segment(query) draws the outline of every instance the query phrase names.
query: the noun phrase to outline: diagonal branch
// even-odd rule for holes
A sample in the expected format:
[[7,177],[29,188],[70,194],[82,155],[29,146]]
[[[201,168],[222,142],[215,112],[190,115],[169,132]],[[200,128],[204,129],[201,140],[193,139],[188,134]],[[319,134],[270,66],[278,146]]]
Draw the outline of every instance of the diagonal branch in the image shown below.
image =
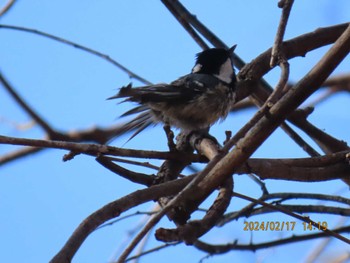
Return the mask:
[[0,28],[20,31],[34,34],[42,36],[59,42],[73,47],[84,51],[99,57],[103,59],[117,67],[121,70],[128,74],[130,78],[133,78],[147,85],[153,84],[152,83],[133,72],[118,62],[111,58],[107,55],[100,52],[84,46],[68,40],[63,38],[52,35],[38,30],[24,27],[9,25],[0,24]]
[[0,17],[4,15],[4,14],[8,12],[15,2],[15,0],[8,0],[6,4],[0,11]]
[[170,1],[166,0],[162,0],[162,2],[168,9],[172,14],[185,29],[189,34],[202,49],[204,50],[209,48],[208,46],[196,32],[192,27],[187,21],[187,20],[182,17],[181,14],[182,13],[178,13],[176,7],[175,9],[171,3],[170,5]]
[[[221,254],[226,253],[233,250],[241,250],[239,251],[246,250],[255,251],[259,249],[267,248],[271,247],[275,247],[279,245],[288,244],[317,238],[326,237],[330,236],[324,232],[320,233],[311,234],[305,235],[293,236],[288,238],[280,239],[274,241],[270,241],[257,244],[237,244],[236,240],[235,242],[223,245],[212,245],[201,241],[197,241],[195,245],[197,249],[204,251],[213,255],[216,254]],[[341,227],[333,230],[333,232],[338,233],[350,233],[350,226],[344,226],[346,227]]]
[[0,81],[4,87],[13,98],[29,115],[37,123],[47,132],[50,137],[56,133],[46,121],[31,107],[30,107],[28,103],[24,101],[24,100],[14,89],[0,72]]
[[154,176],[147,175],[143,173],[138,173],[124,168],[114,163],[106,157],[102,156],[97,156],[96,161],[109,170],[115,173],[116,173],[132,182],[140,184],[147,186],[151,186],[153,184],[154,180]]
[[99,226],[109,220],[118,216],[123,212],[140,204],[157,199],[164,196],[175,194],[181,190],[189,181],[193,179],[193,175],[188,177],[158,185],[153,186],[146,189],[136,191],[110,203],[101,208],[89,216],[80,224],[66,243],[56,256],[49,262],[54,263],[66,263],[70,262],[77,251],[86,238]]
[[[250,156],[283,121],[288,115],[292,112],[319,87],[340,62],[346,57],[350,50],[350,25],[347,29],[320,61],[304,78],[291,89],[287,93],[283,98],[274,105],[266,115],[261,117],[255,125],[245,133],[244,137],[237,142],[235,148],[221,159],[219,156],[211,161],[204,170],[213,165],[213,169],[210,169],[208,174],[200,173],[183,191],[191,191],[190,187],[197,188],[191,198],[195,200],[203,200],[218,186],[235,171],[235,169],[244,163]],[[223,147],[223,152],[227,151],[233,144],[234,137]],[[197,181],[196,186],[192,185],[193,181]]]

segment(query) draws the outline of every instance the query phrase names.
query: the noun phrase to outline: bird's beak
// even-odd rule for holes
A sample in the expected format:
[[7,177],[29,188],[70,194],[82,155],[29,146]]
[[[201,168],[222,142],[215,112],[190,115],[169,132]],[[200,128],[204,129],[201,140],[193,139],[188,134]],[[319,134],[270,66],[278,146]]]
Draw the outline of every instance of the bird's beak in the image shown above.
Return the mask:
[[238,45],[233,45],[230,49],[229,47],[229,51],[232,55],[234,51],[237,46]]

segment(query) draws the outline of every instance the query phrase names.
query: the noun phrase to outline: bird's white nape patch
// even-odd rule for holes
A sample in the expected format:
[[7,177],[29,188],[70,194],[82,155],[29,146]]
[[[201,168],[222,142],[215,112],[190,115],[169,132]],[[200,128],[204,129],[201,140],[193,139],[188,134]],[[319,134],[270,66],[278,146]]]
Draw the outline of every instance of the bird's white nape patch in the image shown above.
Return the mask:
[[[204,87],[204,84],[202,82],[194,80],[193,82],[198,86],[202,88]],[[196,88],[195,87],[195,89],[196,89]]]
[[231,83],[234,72],[230,58],[229,57],[221,67],[220,66],[219,74],[214,76],[227,83]]
[[192,70],[192,73],[196,73],[200,71],[202,67],[202,64],[199,64],[199,63],[195,65]]

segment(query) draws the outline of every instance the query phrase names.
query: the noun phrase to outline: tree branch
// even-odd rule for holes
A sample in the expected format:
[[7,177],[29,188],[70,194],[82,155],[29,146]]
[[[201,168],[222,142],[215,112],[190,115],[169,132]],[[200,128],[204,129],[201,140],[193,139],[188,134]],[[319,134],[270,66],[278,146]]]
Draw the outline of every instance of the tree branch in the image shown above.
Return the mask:
[[38,30],[24,27],[9,25],[0,24],[0,28],[20,31],[34,34],[42,36],[53,40],[73,47],[89,53],[101,58],[105,60],[118,68],[128,74],[130,78],[133,78],[147,85],[153,84],[152,83],[133,72],[118,62],[114,60],[107,55],[100,52],[84,46],[68,40],[63,38],[52,35]]
[[84,241],[89,235],[92,232],[99,226],[110,219],[117,217],[123,212],[140,204],[160,198],[160,197],[178,193],[189,181],[193,179],[193,176],[189,176],[175,181],[169,182],[159,185],[152,186],[146,189],[136,191],[121,198],[106,205],[89,216],[83,221],[73,233],[62,249],[59,252],[50,262],[53,263],[70,263],[74,255]]
[[121,156],[128,157],[136,157],[154,159],[164,159],[181,160],[185,160],[188,162],[193,161],[197,161],[201,158],[197,155],[174,152],[168,152],[150,151],[127,149],[119,148],[105,145],[82,143],[77,143],[62,141],[44,140],[30,139],[9,137],[0,135],[0,144],[5,144],[22,145],[38,147],[45,148],[53,148],[58,149],[69,150],[76,153],[82,153],[90,155],[96,156],[100,154]]

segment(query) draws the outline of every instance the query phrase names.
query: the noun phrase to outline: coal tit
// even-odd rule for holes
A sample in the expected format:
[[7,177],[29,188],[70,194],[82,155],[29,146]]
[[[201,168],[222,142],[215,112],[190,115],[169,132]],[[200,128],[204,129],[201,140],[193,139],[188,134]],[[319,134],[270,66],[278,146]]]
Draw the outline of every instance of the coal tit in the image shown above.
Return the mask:
[[197,54],[196,61],[191,73],[187,75],[183,76],[169,84],[161,84],[151,85],[133,88],[129,85],[121,88],[118,94],[108,99],[123,98],[127,98],[123,101],[127,101],[138,102],[138,106],[124,113],[122,117],[138,113],[138,116],[122,126],[119,133],[136,130],[130,139],[150,125],[160,123],[176,127],[188,132],[195,131],[208,130],[210,126],[219,120],[225,119],[232,106],[235,102],[235,96],[236,76],[233,68],[232,55],[236,45],[229,49],[217,48],[208,49]]

